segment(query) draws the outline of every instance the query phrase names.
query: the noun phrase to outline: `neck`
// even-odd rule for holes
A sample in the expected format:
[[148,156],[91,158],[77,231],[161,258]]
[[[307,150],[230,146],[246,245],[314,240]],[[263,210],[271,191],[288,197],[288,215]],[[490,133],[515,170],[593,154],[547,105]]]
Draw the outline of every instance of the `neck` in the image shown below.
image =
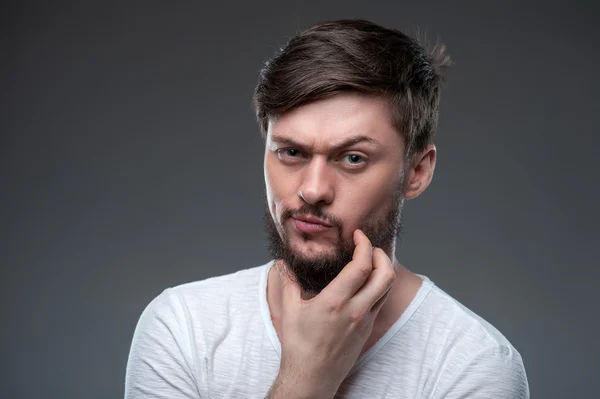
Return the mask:
[[[365,345],[362,352],[363,353],[376,343],[391,326],[402,314],[416,295],[422,283],[422,279],[401,265],[392,252],[391,255],[392,263],[397,276],[394,284],[387,299],[376,318],[374,323],[372,332]],[[269,272],[267,287],[267,300],[271,315],[272,321],[276,331],[279,336],[279,328],[280,316],[282,311],[281,302],[281,278],[279,273],[274,268],[280,265],[275,264]],[[315,294],[309,294],[303,299],[309,299],[315,296]]]

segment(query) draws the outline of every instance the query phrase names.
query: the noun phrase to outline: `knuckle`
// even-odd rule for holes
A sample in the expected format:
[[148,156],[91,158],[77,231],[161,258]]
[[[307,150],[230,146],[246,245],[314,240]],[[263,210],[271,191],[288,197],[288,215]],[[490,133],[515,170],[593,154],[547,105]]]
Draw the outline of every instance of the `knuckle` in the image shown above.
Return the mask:
[[393,269],[390,268],[390,269],[386,271],[383,277],[384,281],[387,286],[390,286],[395,282],[396,278],[396,274]]
[[366,311],[363,309],[354,309],[350,314],[350,319],[352,323],[356,324],[360,324],[364,319],[366,315]]
[[334,300],[329,301],[327,305],[326,310],[330,313],[337,315],[341,313],[344,306],[344,304],[341,300],[337,299],[332,299]]

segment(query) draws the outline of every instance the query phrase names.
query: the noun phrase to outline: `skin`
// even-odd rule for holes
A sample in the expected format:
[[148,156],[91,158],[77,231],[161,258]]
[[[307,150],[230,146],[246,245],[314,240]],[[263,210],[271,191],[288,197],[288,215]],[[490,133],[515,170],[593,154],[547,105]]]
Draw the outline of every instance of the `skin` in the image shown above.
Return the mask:
[[[296,230],[289,219],[280,219],[284,211],[298,209],[307,204],[322,206],[325,213],[341,221],[341,235],[356,245],[352,260],[333,281],[317,294],[303,292],[281,261],[268,275],[267,298],[274,325],[282,345],[282,360],[279,374],[270,392],[270,398],[284,397],[331,398],[359,356],[371,347],[400,316],[417,293],[422,280],[399,263],[395,255],[395,237],[386,248],[374,248],[360,229],[367,221],[383,217],[399,182],[403,178],[403,199],[412,199],[421,194],[431,182],[436,161],[436,148],[431,144],[416,157],[414,162],[405,171],[404,140],[392,123],[388,102],[381,98],[355,93],[345,93],[302,106],[270,122],[267,134],[264,164],[267,204],[277,230],[288,235],[291,249],[308,259],[335,253],[335,245],[338,232],[329,230],[306,237]],[[338,144],[358,135],[370,139],[347,147],[334,149]],[[290,144],[289,140],[294,141],[302,147]]]

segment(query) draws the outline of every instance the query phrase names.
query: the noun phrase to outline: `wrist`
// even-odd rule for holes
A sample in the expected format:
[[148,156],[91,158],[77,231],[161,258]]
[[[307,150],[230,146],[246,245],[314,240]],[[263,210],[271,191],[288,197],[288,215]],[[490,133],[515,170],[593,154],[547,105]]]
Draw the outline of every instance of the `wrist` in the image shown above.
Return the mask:
[[320,383],[316,383],[285,375],[280,373],[273,384],[266,399],[332,399],[335,395],[336,390],[334,389],[332,393],[331,390],[324,386],[323,381]]

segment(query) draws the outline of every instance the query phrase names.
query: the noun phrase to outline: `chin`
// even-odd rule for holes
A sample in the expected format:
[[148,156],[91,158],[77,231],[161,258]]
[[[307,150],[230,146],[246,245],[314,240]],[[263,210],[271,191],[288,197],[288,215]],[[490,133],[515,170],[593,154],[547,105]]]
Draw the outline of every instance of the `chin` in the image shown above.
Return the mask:
[[303,241],[301,237],[298,239],[294,239],[295,243],[292,244],[290,249],[299,257],[307,261],[333,257],[336,251],[336,250],[331,243],[326,243],[314,241],[313,240],[307,241]]

